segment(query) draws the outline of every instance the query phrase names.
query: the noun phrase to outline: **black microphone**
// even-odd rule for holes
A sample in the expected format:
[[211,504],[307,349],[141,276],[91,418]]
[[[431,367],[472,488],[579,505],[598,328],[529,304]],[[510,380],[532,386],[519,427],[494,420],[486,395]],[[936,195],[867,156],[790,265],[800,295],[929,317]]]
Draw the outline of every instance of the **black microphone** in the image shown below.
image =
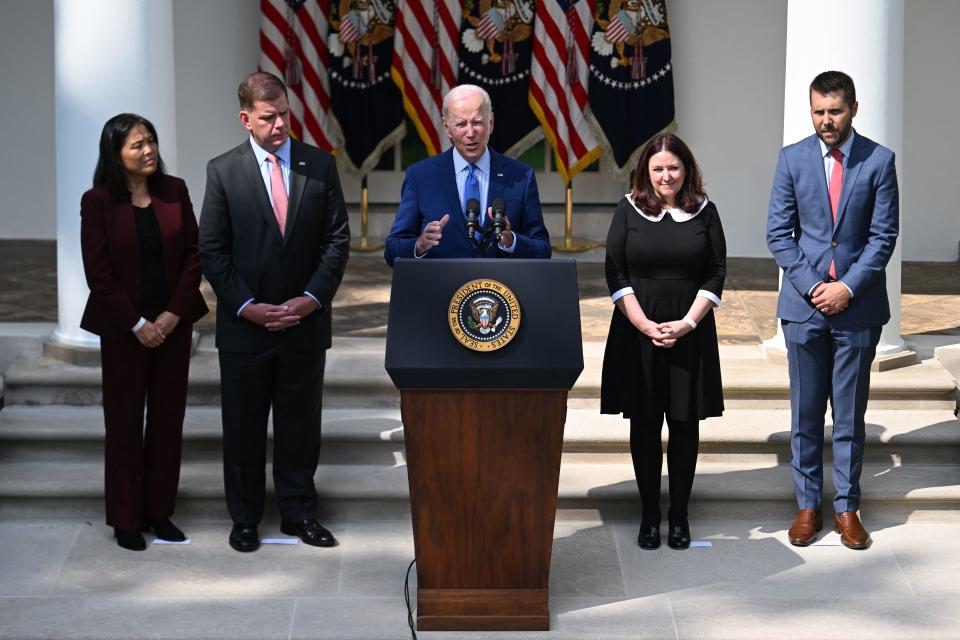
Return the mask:
[[475,198],[469,198],[466,202],[466,217],[465,226],[468,238],[475,241],[475,235],[479,228],[479,218],[480,202]]
[[500,237],[506,226],[505,209],[505,200],[501,197],[496,197],[492,203],[492,229],[499,243]]

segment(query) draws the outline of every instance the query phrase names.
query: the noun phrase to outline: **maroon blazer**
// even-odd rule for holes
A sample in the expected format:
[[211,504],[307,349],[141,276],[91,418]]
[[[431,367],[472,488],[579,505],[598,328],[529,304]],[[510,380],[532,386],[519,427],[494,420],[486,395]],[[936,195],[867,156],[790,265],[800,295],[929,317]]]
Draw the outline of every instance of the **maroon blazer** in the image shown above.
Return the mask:
[[[128,335],[142,315],[141,294],[141,270],[139,246],[131,200],[112,201],[104,184],[85,192],[81,200],[81,246],[85,274],[90,293],[80,324],[81,328],[101,336]],[[151,191],[152,205],[160,228],[164,267],[170,298],[167,310],[179,316],[183,322],[193,323],[209,311],[199,290],[201,275],[197,244],[198,227],[185,182],[173,176],[163,176],[157,189]]]

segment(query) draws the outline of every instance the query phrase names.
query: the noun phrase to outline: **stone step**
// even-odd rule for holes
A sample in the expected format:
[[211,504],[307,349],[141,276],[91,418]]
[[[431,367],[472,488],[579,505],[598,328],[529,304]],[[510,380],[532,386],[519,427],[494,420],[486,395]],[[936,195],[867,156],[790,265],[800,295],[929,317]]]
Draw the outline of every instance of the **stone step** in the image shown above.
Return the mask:
[[[103,464],[98,461],[57,463],[6,461],[0,476],[0,501],[8,499],[68,500],[103,497]],[[864,463],[862,481],[865,499],[875,501],[955,503],[954,508],[960,510],[960,465],[922,464],[901,465]],[[693,501],[726,501],[749,500],[788,502],[795,498],[789,465],[768,465],[753,463],[705,462],[698,465]],[[319,468],[316,477],[317,490],[322,500],[408,501],[407,467],[399,462],[392,465],[325,464]],[[631,464],[564,464],[561,469],[558,497],[567,504],[583,501],[633,501],[637,499],[634,471]],[[217,461],[187,464],[182,469],[178,497],[179,501],[223,499],[222,468]],[[825,464],[826,494],[832,494],[831,469]],[[272,493],[271,470],[267,464],[267,489]],[[667,483],[665,478],[662,489],[666,495]]]
[[[340,408],[383,408],[399,406],[399,395],[383,367],[385,340],[377,338],[337,338],[328,354],[324,389],[325,406]],[[69,365],[46,358],[21,358],[12,363],[5,376],[4,405],[95,405],[101,402],[99,368]],[[789,383],[786,366],[766,361],[758,345],[721,345],[720,350],[725,402],[728,409],[784,409],[789,407]],[[873,409],[957,410],[956,382],[939,361],[929,359],[915,365],[872,374],[869,407]],[[219,372],[216,354],[206,337],[191,364],[188,403],[192,405],[215,405],[219,403]],[[592,407],[599,396],[604,343],[584,342],[584,370],[570,394],[572,408]]]
[[[41,407],[13,406],[0,411],[0,460],[35,461],[75,461],[102,457],[103,437],[102,410],[98,407],[49,406]],[[960,423],[950,410],[900,411],[894,410],[871,410],[867,412],[866,462],[911,462],[960,464]],[[701,423],[701,461],[747,460],[776,463],[789,461],[790,416],[786,410],[734,410]],[[338,464],[393,464],[403,451],[403,432],[399,409],[335,409],[324,409],[322,462]],[[618,416],[601,415],[594,409],[569,409],[564,432],[564,463],[621,463],[629,461],[629,423]],[[221,421],[219,407],[188,407],[184,433],[184,462],[221,459]],[[830,447],[829,415],[825,444]],[[665,442],[669,430],[662,430]]]

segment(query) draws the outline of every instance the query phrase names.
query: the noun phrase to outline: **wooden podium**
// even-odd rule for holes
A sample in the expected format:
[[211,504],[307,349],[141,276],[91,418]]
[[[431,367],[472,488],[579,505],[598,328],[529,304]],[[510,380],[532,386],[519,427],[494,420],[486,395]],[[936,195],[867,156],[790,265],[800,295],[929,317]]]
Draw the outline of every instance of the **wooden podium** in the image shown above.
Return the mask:
[[[417,571],[417,628],[421,630],[549,630],[548,586],[567,395],[583,367],[575,261],[569,260],[485,260],[399,260],[395,263],[385,365],[401,394]],[[476,352],[457,342],[447,321],[452,297],[465,283],[480,279],[502,282],[515,294],[522,313],[519,327],[509,344],[495,351]]]

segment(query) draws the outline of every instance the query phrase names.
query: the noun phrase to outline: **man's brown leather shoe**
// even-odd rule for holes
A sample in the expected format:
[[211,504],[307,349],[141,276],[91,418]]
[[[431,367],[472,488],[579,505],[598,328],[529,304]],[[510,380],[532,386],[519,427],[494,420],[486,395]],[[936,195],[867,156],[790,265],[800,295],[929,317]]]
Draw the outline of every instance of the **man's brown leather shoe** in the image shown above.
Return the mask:
[[791,544],[795,546],[807,546],[816,541],[816,534],[823,529],[823,524],[821,512],[810,509],[801,509],[795,519],[788,532],[788,537]]
[[862,550],[868,547],[870,540],[869,535],[863,527],[856,512],[849,511],[834,514],[834,531],[840,534],[842,544],[851,549]]

